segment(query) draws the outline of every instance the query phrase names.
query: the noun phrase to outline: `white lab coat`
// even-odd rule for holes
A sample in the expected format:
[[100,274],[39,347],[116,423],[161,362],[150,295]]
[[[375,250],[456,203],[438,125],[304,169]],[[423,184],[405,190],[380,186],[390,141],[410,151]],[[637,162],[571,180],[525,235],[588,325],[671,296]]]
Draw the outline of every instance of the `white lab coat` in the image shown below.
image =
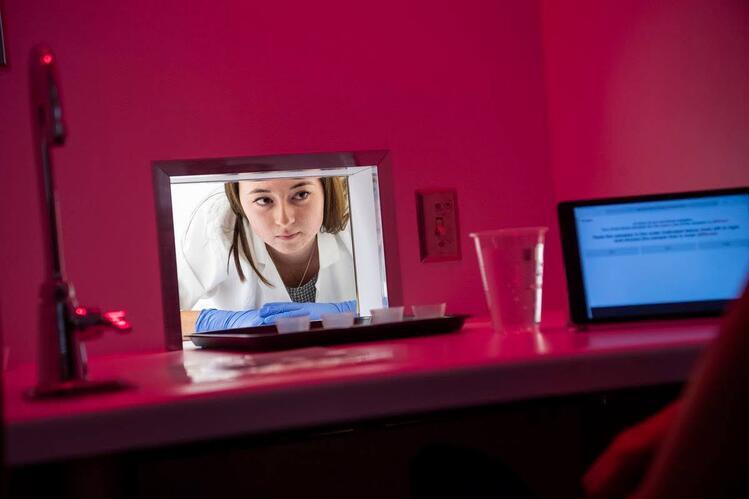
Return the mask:
[[[268,302],[291,302],[290,297],[271,258],[263,241],[254,234],[245,219],[245,228],[254,262],[261,273],[274,286],[269,286],[260,281],[240,250],[240,260],[246,281],[241,282],[236,267],[233,254],[229,259],[235,217],[225,196],[221,194],[209,197],[197,208],[185,232],[177,258],[177,266],[180,306],[181,310],[198,310],[209,308],[237,311],[258,308]],[[356,299],[356,289],[350,225],[338,234],[319,233],[317,237],[320,267],[316,284],[316,302],[321,303],[335,303]]]

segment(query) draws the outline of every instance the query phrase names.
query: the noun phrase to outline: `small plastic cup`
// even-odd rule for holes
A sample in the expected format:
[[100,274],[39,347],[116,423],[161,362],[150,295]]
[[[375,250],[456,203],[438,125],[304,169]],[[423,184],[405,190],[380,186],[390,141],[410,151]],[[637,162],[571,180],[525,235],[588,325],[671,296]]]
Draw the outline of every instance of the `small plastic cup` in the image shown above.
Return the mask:
[[500,332],[528,331],[533,329],[541,320],[544,238],[548,228],[544,227],[528,227],[530,228],[503,229],[469,234],[474,239],[485,292],[494,330]]
[[412,310],[415,318],[420,319],[437,318],[445,316],[446,303],[437,303],[439,304],[417,305],[413,305]]
[[278,333],[288,333],[308,331],[310,328],[310,318],[308,314],[303,316],[295,317],[284,317],[276,319],[275,323]]
[[371,309],[372,319],[372,324],[381,324],[402,321],[403,317],[404,308],[402,305],[397,307],[375,309]]
[[321,314],[322,323],[325,329],[346,328],[353,326],[354,322],[354,314],[351,312],[345,312],[341,313],[331,313]]

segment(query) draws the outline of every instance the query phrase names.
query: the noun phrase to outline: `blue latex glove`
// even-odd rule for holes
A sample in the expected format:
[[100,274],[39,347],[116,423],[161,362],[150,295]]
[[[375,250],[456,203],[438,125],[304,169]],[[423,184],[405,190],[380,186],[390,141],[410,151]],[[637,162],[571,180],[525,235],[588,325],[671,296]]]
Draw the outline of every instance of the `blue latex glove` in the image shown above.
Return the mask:
[[243,311],[231,311],[212,309],[203,309],[196,320],[195,332],[203,332],[274,324],[276,319],[280,317],[295,317],[309,314],[311,320],[319,320],[322,313],[356,312],[356,300],[338,303],[309,303],[279,302],[269,303],[258,309]]
[[260,316],[260,310],[255,309],[244,311],[231,311],[212,309],[202,309],[196,322],[195,329],[196,332],[204,332],[256,326],[264,325],[265,317]]
[[265,304],[260,310],[261,315],[267,318],[271,318],[275,323],[275,319],[283,317],[297,317],[305,315],[309,315],[311,320],[320,320],[322,314],[331,313],[356,312],[356,300],[336,303],[314,303],[308,302],[304,303],[290,302],[274,302]]

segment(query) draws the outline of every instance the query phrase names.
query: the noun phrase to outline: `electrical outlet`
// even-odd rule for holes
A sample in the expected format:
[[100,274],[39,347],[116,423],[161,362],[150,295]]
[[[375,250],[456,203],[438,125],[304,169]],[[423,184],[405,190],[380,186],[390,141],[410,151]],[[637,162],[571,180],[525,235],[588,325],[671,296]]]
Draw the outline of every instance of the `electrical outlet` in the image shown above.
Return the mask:
[[418,225],[419,229],[420,255],[422,262],[436,262],[456,260],[461,260],[460,235],[458,226],[457,195],[455,190],[422,190],[416,192]]

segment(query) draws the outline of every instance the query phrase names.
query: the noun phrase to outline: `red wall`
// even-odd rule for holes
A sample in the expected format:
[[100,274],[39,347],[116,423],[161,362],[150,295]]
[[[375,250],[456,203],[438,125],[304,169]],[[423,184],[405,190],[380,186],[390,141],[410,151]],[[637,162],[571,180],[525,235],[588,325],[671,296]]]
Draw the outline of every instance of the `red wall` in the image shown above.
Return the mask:
[[744,0],[599,1],[581,0],[572,9],[567,1],[543,0],[541,5],[552,166],[557,200],[568,199],[749,185],[749,3]]
[[[41,281],[39,216],[28,110],[27,59],[32,44],[45,40],[58,54],[69,133],[68,144],[54,155],[68,273],[83,304],[127,308],[136,331],[129,337],[111,337],[91,344],[92,353],[157,350],[162,347],[162,314],[150,161],[158,159],[386,148],[393,154],[405,300],[408,304],[447,300],[449,312],[486,313],[475,255],[467,235],[469,231],[507,226],[554,224],[552,184],[548,162],[542,57],[538,4],[525,1],[470,0],[463,2],[389,0],[366,3],[346,1],[291,2],[201,1],[47,1],[5,0],[6,37],[11,66],[0,70],[0,186],[2,278],[0,282],[3,327],[13,363],[33,359],[38,287]],[[458,188],[464,256],[458,263],[421,264],[418,259],[414,190],[429,187]],[[561,307],[561,270],[553,238],[549,254],[546,302],[552,308]]]

